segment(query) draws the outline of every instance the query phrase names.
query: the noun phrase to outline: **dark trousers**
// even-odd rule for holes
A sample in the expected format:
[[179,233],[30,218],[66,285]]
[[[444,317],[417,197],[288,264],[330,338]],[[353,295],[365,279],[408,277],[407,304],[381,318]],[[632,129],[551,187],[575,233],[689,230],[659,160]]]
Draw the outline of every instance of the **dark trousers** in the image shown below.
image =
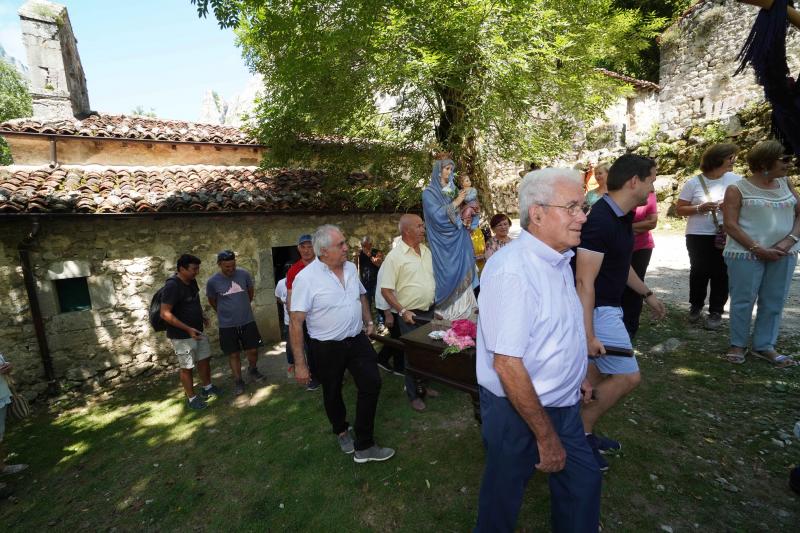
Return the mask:
[[381,384],[381,380],[377,365],[377,355],[365,334],[360,333],[356,336],[339,341],[321,341],[311,338],[311,347],[317,362],[317,378],[322,385],[324,406],[334,434],[340,434],[349,428],[346,410],[342,395],[342,382],[345,370],[349,370],[357,389],[357,399],[355,425],[355,450],[364,450],[374,445],[374,421]]
[[[526,486],[540,460],[535,436],[507,398],[499,397],[480,386],[479,390],[482,421],[481,429],[486,455],[486,462],[480,490],[478,520],[474,532],[510,532],[514,531]],[[550,489],[552,532],[597,533],[599,524],[601,483],[602,476],[584,433],[579,404],[569,407],[545,407],[546,411],[566,453],[566,464],[562,471],[549,474],[548,479]]]
[[[398,314],[394,314],[395,318],[395,323],[398,324],[401,336],[411,332],[423,325],[431,321],[433,317],[433,308],[425,311],[419,310],[411,310],[416,315],[415,324],[407,324]],[[406,393],[410,401],[411,401],[424,395],[424,383],[420,380],[414,378],[409,372],[405,372],[405,385]],[[404,366],[405,368],[405,359],[403,355]]]
[[[639,329],[640,321],[640,317],[643,305],[643,299],[639,294],[627,287],[626,286],[622,299],[623,321],[630,337],[632,341]],[[652,255],[652,249],[641,249],[633,252],[631,263],[632,268],[643,281]]]
[[715,235],[686,235],[686,244],[690,261],[690,291],[689,300],[692,308],[703,308],[707,292],[707,288],[710,282],[709,312],[722,313],[728,298],[728,281],[727,268],[722,255],[722,251],[714,246]]
[[[384,344],[378,354],[378,361],[397,372],[404,373],[404,354],[402,350]],[[389,328],[390,338],[397,339],[401,336],[398,320],[397,321],[396,317],[391,328]]]
[[288,365],[294,365],[294,359],[289,336],[289,329],[288,324],[283,324],[282,329],[282,339],[286,341],[286,350],[285,350],[287,362]]

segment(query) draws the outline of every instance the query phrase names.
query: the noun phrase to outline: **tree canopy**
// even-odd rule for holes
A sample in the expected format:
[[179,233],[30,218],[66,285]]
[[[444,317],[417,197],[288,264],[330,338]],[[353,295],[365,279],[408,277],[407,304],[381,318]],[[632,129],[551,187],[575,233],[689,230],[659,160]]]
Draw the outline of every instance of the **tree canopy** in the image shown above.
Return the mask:
[[572,136],[579,124],[599,116],[624,89],[620,84],[593,69],[599,65],[621,64],[648,48],[654,33],[653,17],[634,9],[622,9],[612,0],[457,0],[307,0],[290,2],[278,0],[192,0],[202,17],[211,9],[222,27],[235,27],[248,66],[264,76],[266,92],[258,103],[255,120],[260,138],[272,148],[271,155],[278,163],[297,158],[297,139],[331,136],[341,139],[369,139],[374,147],[391,147],[396,153],[442,149],[452,151],[461,169],[475,176],[479,189],[485,187],[483,167],[488,158],[523,161],[559,154],[570,147]]
[[[32,116],[32,105],[26,82],[13,66],[0,58],[0,122],[15,118]],[[0,165],[9,165],[12,161],[8,147],[4,141],[0,138]]]

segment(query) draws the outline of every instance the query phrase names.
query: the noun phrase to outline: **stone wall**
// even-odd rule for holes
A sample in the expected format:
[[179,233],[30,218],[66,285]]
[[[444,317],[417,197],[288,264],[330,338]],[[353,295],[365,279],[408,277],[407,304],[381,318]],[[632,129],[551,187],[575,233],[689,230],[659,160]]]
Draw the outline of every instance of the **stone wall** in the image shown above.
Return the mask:
[[[203,260],[198,282],[203,290],[206,280],[217,271],[215,256],[220,249],[231,248],[238,254],[238,264],[252,273],[257,287],[253,307],[262,336],[270,341],[279,339],[278,313],[274,295],[273,247],[295,246],[298,235],[324,223],[339,224],[346,233],[352,252],[358,252],[358,239],[365,234],[372,235],[377,247],[388,250],[397,230],[398,215],[371,215],[292,216],[242,216],[101,218],[90,216],[63,218],[43,217],[31,256],[49,345],[58,381],[67,390],[93,390],[113,385],[144,373],[173,367],[175,358],[163,333],[155,334],[149,325],[147,309],[152,295],[174,271],[175,260],[182,253],[193,253]],[[0,349],[15,365],[15,375],[20,389],[32,399],[46,389],[45,378],[23,281],[17,246],[31,229],[31,218],[0,218],[0,293],[6,295],[0,311]],[[91,310],[60,313],[54,280],[65,277],[86,277],[91,299]],[[213,350],[218,353],[216,318],[212,309],[206,304],[212,322],[209,332]]]
[[[706,0],[698,3],[690,12],[661,35],[660,86],[660,129],[672,137],[677,137],[698,122],[727,119],[748,105],[763,101],[763,90],[757,84],[750,68],[737,76],[733,75],[737,66],[736,58],[750,30],[759,9],[731,0]],[[796,73],[800,65],[800,32],[791,28],[786,46],[790,70]]]

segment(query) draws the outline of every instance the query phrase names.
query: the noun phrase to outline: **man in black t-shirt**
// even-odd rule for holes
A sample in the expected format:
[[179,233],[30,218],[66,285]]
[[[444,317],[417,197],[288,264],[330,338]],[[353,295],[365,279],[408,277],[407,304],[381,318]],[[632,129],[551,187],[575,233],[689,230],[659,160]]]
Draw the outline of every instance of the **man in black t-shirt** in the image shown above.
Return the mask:
[[620,442],[593,434],[594,425],[602,415],[638,386],[641,377],[630,339],[623,321],[622,296],[626,286],[641,295],[657,319],[666,315],[664,306],[630,266],[633,247],[632,211],[636,206],[645,205],[656,176],[655,162],[651,159],[628,153],[617,159],[609,170],[607,181],[608,193],[595,203],[581,231],[581,242],[576,253],[576,287],[583,309],[583,316],[590,362],[587,376],[596,392],[597,400],[583,406],[581,413],[587,438],[601,470],[608,470],[608,464],[600,453],[621,448]]
[[[167,280],[162,293],[160,316],[167,324],[167,335],[174,347],[180,370],[180,380],[186,394],[189,407],[196,410],[207,408],[206,399],[212,395],[219,395],[220,390],[211,383],[210,368],[210,348],[207,336],[203,332],[204,326],[208,325],[208,320],[204,315],[199,295],[199,289],[196,279],[201,263],[200,259],[192,255],[184,254],[177,260],[177,273]],[[195,395],[193,381],[193,369],[196,364],[202,385],[199,395]]]

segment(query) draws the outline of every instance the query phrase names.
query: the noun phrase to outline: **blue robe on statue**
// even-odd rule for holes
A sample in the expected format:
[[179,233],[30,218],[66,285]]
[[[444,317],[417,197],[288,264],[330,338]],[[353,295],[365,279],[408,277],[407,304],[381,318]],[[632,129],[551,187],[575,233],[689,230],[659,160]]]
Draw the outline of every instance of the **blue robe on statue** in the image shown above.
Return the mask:
[[[427,239],[432,253],[433,265],[436,286],[435,301],[437,309],[446,308],[459,298],[465,290],[471,291],[478,285],[473,247],[470,232],[466,230],[461,220],[459,210],[452,206],[453,198],[443,192],[440,180],[442,168],[450,164],[455,170],[455,165],[452,160],[438,160],[434,162],[430,183],[422,193],[424,219]],[[451,172],[448,187],[457,191],[453,185],[453,172]]]

